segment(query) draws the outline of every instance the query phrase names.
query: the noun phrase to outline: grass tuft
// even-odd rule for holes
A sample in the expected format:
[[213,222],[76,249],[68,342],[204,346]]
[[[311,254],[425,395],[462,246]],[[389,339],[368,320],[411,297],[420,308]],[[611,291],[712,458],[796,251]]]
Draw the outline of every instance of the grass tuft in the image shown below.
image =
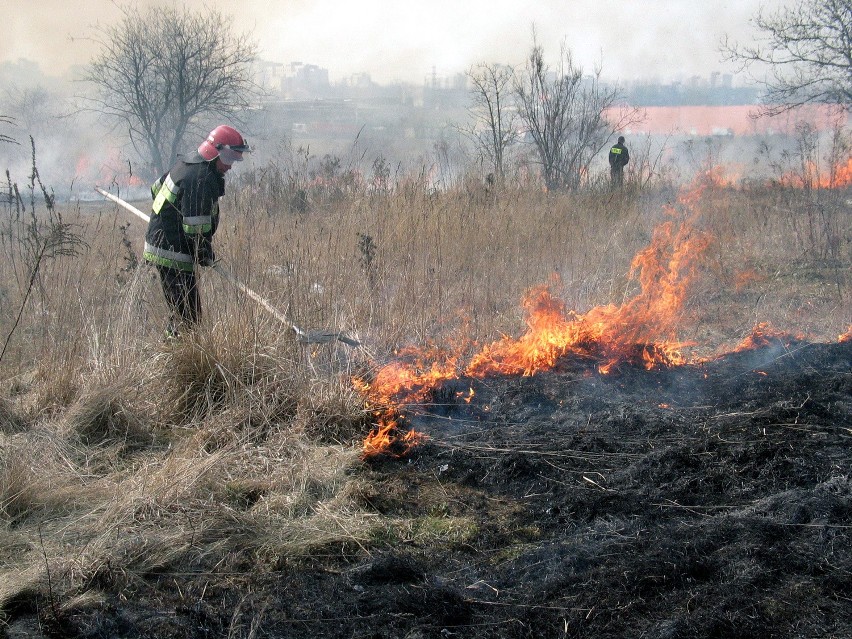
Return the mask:
[[144,418],[135,411],[127,399],[130,389],[126,386],[115,385],[95,389],[84,395],[73,405],[69,408],[65,416],[68,429],[86,446],[92,447],[112,443],[117,443],[128,449],[138,448],[152,441],[151,429],[145,423]]
[[12,401],[0,396],[0,435],[10,435],[16,433],[21,432],[27,428],[27,422],[17,411]]

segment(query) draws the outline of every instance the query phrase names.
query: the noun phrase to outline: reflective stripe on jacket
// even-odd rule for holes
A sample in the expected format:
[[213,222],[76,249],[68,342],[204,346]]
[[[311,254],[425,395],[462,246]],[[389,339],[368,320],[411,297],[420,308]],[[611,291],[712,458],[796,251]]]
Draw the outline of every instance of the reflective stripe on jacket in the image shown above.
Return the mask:
[[610,167],[618,169],[627,165],[629,161],[629,153],[627,148],[621,144],[617,144],[610,148],[608,159],[609,161]]
[[192,235],[196,235],[210,233],[218,221],[218,203],[214,203],[213,210],[211,215],[205,215],[188,217],[186,216],[183,217],[183,226],[184,232]]
[[146,241],[143,256],[147,261],[166,267],[190,272],[194,270],[194,260],[192,256],[185,254],[167,250],[151,245]]
[[224,193],[224,177],[215,169],[215,161],[206,162],[198,154],[186,160],[180,160],[164,175],[152,185],[152,213],[149,223],[143,257],[147,261],[174,269],[192,271],[200,252],[207,254],[213,235],[217,230],[219,214],[218,200]]
[[152,194],[154,197],[152,208],[153,214],[159,214],[167,201],[170,204],[174,205],[178,198],[181,189],[172,179],[171,174],[167,174],[164,178],[156,181],[152,188]]

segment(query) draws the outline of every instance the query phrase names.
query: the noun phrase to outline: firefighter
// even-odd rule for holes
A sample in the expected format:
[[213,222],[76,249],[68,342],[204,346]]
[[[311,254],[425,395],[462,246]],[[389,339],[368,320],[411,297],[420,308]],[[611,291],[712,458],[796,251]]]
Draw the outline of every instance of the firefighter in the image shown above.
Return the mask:
[[624,144],[625,139],[623,136],[619,136],[616,144],[609,150],[609,161],[612,185],[615,188],[620,188],[623,184],[623,173],[624,167],[629,163],[629,153],[627,148]]
[[143,258],[157,267],[170,315],[166,330],[166,337],[177,337],[182,329],[189,329],[201,318],[201,305],[194,265],[209,267],[214,265],[215,257],[212,242],[219,220],[218,200],[224,194],[225,186],[224,176],[234,163],[243,159],[241,155],[251,150],[242,134],[230,126],[222,125],[214,129],[191,156],[179,159],[170,170],[154,183],[151,189],[153,201],[149,225],[147,230]]

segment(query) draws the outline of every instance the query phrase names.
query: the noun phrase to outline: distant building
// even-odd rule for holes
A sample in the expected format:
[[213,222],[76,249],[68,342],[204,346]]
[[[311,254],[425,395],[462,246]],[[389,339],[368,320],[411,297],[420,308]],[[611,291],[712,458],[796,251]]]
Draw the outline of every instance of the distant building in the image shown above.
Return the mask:
[[285,99],[295,99],[328,94],[331,88],[328,70],[312,64],[307,64],[300,62],[292,62],[284,67],[284,74],[281,79],[280,90]]
[[361,72],[353,74],[343,82],[345,86],[356,89],[369,89],[375,86],[369,74]]
[[281,91],[281,84],[286,72],[284,64],[262,60],[257,60],[254,65],[255,81],[264,91],[272,93],[277,93]]

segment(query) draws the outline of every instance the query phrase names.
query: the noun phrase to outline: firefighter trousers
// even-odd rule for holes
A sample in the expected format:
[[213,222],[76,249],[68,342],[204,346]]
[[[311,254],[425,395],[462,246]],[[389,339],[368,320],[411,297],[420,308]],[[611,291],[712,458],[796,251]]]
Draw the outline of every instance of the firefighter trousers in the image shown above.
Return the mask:
[[624,175],[622,166],[612,166],[611,169],[611,184],[613,188],[621,188],[623,184]]
[[178,336],[181,330],[191,329],[201,318],[201,303],[195,273],[190,271],[183,271],[157,265],[165,299],[169,308],[170,315],[166,329],[166,336]]

